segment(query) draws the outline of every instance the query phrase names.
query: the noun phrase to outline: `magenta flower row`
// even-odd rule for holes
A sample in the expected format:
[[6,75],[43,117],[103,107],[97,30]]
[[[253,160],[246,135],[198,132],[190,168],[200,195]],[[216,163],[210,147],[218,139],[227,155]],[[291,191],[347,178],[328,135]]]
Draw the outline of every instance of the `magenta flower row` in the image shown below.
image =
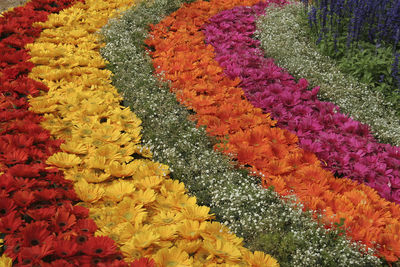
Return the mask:
[[224,11],[211,18],[208,24],[204,25],[205,41],[213,46],[216,54],[215,58],[224,69],[225,75],[233,79],[239,77],[247,98],[253,105],[262,109],[278,122],[277,127],[286,129],[296,134],[299,138],[299,145],[304,149],[315,153],[322,162],[325,167],[334,173],[336,177],[347,177],[365,184],[377,190],[381,196],[390,201],[400,203],[400,148],[385,144],[378,143],[371,134],[368,126],[352,119],[347,115],[341,113],[339,107],[329,102],[325,102],[317,100],[318,87],[309,90],[307,80],[301,78],[297,83],[292,76],[283,69],[275,65],[273,59],[263,57],[264,53],[259,47],[259,41],[252,38],[256,29],[255,21],[256,17],[264,13],[266,3],[261,2],[252,7],[237,7],[233,9]]

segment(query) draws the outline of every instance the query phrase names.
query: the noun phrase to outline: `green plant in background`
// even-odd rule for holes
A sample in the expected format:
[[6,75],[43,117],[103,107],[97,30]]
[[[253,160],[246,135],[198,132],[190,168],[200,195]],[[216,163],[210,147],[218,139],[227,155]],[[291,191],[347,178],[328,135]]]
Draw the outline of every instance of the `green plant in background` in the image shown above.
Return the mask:
[[[357,120],[369,125],[373,134],[379,141],[400,146],[400,131],[399,116],[395,111],[395,103],[382,93],[386,88],[378,88],[360,81],[361,80],[348,72],[342,71],[338,62],[325,54],[319,49],[315,43],[317,37],[311,31],[307,14],[304,10],[304,6],[300,3],[293,3],[282,8],[269,7],[265,16],[260,16],[257,21],[257,30],[254,37],[258,39],[266,57],[274,58],[276,64],[284,68],[297,79],[304,78],[310,82],[310,88],[320,85],[319,100],[332,102],[340,107],[342,112],[347,114]],[[345,57],[347,50],[338,42],[337,54],[342,51],[341,55]],[[336,49],[334,45],[324,46],[325,41],[321,40],[320,45],[332,52]],[[377,63],[372,63],[381,67],[381,58]],[[382,71],[387,71],[391,66],[386,66]],[[384,49],[387,58],[389,52]],[[377,86],[384,86],[383,82]]]

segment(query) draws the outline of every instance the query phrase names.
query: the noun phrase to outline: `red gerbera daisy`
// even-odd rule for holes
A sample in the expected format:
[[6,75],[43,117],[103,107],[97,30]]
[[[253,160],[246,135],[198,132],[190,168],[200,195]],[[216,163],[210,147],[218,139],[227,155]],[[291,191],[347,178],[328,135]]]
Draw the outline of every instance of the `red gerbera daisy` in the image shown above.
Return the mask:
[[23,191],[18,191],[13,195],[13,199],[18,206],[22,207],[26,207],[30,205],[31,203],[35,201],[35,199],[34,195],[32,191],[22,190]]
[[54,261],[53,261],[50,263],[43,262],[42,265],[42,267],[74,267],[75,265],[63,259],[59,259]]
[[31,178],[39,176],[39,169],[34,165],[30,165],[18,164],[9,168],[9,173],[13,176],[22,177]]
[[91,219],[82,219],[81,221],[80,219],[74,227],[74,229],[78,230],[81,233],[93,233],[97,230],[97,226],[95,222]]
[[43,265],[41,259],[50,254],[53,253],[52,242],[48,243],[45,243],[40,246],[28,247],[24,247],[21,249],[21,253],[19,253],[18,258],[20,263],[25,265],[32,266],[39,266]]
[[29,247],[41,245],[48,242],[52,240],[53,236],[51,234],[47,229],[48,227],[48,223],[44,221],[38,221],[30,224],[24,229],[21,231],[23,242],[23,246],[25,247]]
[[55,254],[60,257],[63,258],[70,257],[74,255],[78,252],[78,245],[72,240],[56,240],[58,241],[54,242],[54,246]]
[[50,206],[45,208],[43,204],[39,204],[33,208],[36,208],[34,209],[30,209],[25,213],[37,221],[42,220],[49,220],[55,215],[56,211],[56,207]]
[[17,216],[17,211],[12,211],[7,215],[1,218],[0,221],[0,232],[3,233],[12,233],[16,230],[18,229],[22,222],[22,220],[18,214]]
[[25,163],[28,158],[28,154],[25,150],[21,149],[15,150],[7,152],[4,156],[4,160],[5,164],[10,164]]
[[117,248],[115,242],[115,241],[108,237],[102,236],[98,236],[100,237],[90,237],[88,241],[86,243],[84,249],[83,247],[83,252],[88,255],[99,257],[101,258],[106,257],[115,253]]
[[146,258],[143,257],[143,258],[138,259],[133,262],[132,262],[130,266],[133,267],[154,267],[155,265],[155,264],[154,260]]
[[8,214],[16,208],[15,202],[11,199],[7,198],[3,198],[1,199],[0,200],[0,217],[8,215]]
[[89,210],[87,208],[77,205],[75,206],[73,206],[72,212],[78,219],[83,218],[87,218],[89,214]]
[[71,228],[76,222],[76,218],[75,215],[72,214],[63,208],[57,211],[55,217],[52,221],[56,232],[61,232],[66,231],[66,230]]

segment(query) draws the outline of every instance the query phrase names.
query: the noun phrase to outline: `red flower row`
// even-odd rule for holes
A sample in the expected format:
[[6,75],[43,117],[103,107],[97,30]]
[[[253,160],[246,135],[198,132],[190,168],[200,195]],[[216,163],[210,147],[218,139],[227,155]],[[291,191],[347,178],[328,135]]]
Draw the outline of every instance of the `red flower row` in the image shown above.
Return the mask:
[[[40,126],[41,117],[28,110],[29,106],[27,99],[29,95],[34,96],[48,90],[44,85],[27,77],[34,65],[26,60],[30,58],[23,46],[34,41],[39,35],[42,29],[31,27],[34,22],[45,21],[50,13],[57,12],[71,5],[76,0],[34,0],[5,14],[0,19],[0,232],[5,234],[5,253],[14,260],[15,266],[127,266],[113,240],[107,237],[94,237],[97,227],[93,220],[88,218],[88,209],[78,206],[73,206],[78,200],[71,183],[65,179],[62,172],[45,164],[47,158],[58,151],[62,141],[52,139],[49,133]],[[154,264],[146,259],[129,264],[133,266],[151,266]]]

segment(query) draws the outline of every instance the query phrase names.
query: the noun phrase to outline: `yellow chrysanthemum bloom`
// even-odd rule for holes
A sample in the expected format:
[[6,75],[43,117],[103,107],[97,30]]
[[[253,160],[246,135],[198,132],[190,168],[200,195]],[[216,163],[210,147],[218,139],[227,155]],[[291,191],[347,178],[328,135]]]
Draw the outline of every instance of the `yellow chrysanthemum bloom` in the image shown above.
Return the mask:
[[182,267],[187,266],[192,266],[193,262],[193,258],[189,258],[189,254],[176,247],[171,247],[173,248],[165,248],[161,249],[152,257],[158,266],[178,266]]
[[127,181],[121,180],[115,180],[110,184],[106,185],[104,199],[106,200],[110,200],[115,202],[119,202],[126,196],[133,194],[135,191],[135,186],[131,183]]
[[73,154],[69,154],[64,152],[57,152],[48,158],[46,162],[47,164],[56,166],[60,168],[68,168],[73,167],[79,165],[82,161],[79,157]]
[[87,154],[88,150],[88,146],[86,144],[75,142],[67,142],[69,143],[65,143],[61,144],[60,148],[65,152],[81,155]]
[[0,267],[11,267],[13,263],[13,260],[5,255],[4,253],[0,258]]
[[259,251],[254,251],[256,252],[252,253],[246,249],[243,249],[242,252],[244,260],[248,262],[251,266],[256,267],[279,267],[277,260],[272,257],[271,256]]
[[148,176],[141,179],[137,179],[136,182],[136,186],[141,189],[144,190],[148,188],[153,189],[158,191],[160,189],[161,185],[165,178],[161,176]]
[[82,201],[92,203],[96,202],[102,198],[105,193],[105,191],[103,188],[96,184],[89,184],[83,179],[80,180],[74,184],[74,188],[77,195]]
[[203,246],[213,257],[217,257],[221,262],[217,263],[221,263],[226,260],[231,262],[236,261],[240,261],[241,255],[242,257],[240,250],[239,250],[237,245],[231,243],[226,241],[224,242],[220,240],[211,240],[207,239],[203,241]]
[[168,211],[162,210],[161,211],[154,216],[153,216],[152,220],[152,224],[157,225],[163,226],[166,225],[176,224],[183,221],[184,216],[180,213],[172,211],[166,210]]
[[182,224],[178,226],[177,230],[178,230],[179,235],[185,239],[190,240],[195,240],[199,238],[201,233],[202,232],[203,232],[206,227],[206,223],[204,222],[195,221],[191,220],[184,220]]
[[135,161],[128,164],[122,163],[122,164],[116,161],[113,161],[107,165],[107,167],[106,172],[115,177],[122,177],[120,178],[132,176],[134,174],[138,171],[140,163],[139,163]]

